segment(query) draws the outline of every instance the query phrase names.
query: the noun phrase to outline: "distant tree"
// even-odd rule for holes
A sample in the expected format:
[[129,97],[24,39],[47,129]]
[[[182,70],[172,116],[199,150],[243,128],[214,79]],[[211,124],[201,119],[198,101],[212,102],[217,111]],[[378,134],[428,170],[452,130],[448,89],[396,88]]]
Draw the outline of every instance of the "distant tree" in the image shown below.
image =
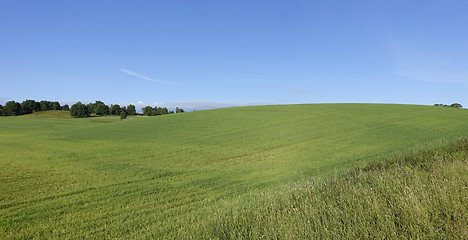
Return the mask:
[[168,114],[168,109],[164,107],[165,108],[161,107],[156,107],[153,109],[154,115],[163,115]]
[[87,106],[89,112],[91,113],[95,113],[95,104],[91,103],[89,103],[85,106]]
[[109,110],[109,113],[112,115],[119,115],[121,111],[121,109],[119,105],[117,104],[113,105],[112,105]]
[[181,108],[176,107],[176,113],[182,113],[185,111]]
[[454,103],[450,105],[442,104],[434,104],[434,106],[443,107],[449,107],[460,108],[464,107],[460,104],[458,103]]
[[56,102],[51,102],[51,110],[60,110],[61,108],[61,106],[59,102],[55,101]]
[[40,105],[34,100],[26,100],[21,103],[22,113],[25,114],[29,114],[33,112],[39,111],[40,109]]
[[51,109],[50,104],[50,102],[48,101],[43,100],[39,102],[40,104],[40,111],[46,111]]
[[6,116],[11,116],[20,115],[21,113],[21,104],[17,102],[13,101],[8,101],[3,109],[3,115]]
[[5,105],[2,109],[2,116],[12,116],[13,114],[12,110],[10,109],[12,108],[10,108]]
[[[90,104],[87,105],[91,106],[92,110],[91,113],[96,113],[97,115],[96,110],[97,106],[101,104],[105,106],[106,106],[107,111],[105,110],[104,109],[105,114],[101,114],[101,115],[105,115],[109,114],[108,111],[109,113],[109,109],[105,103],[101,101],[97,100],[97,101],[94,102],[96,103]],[[101,107],[101,110],[103,110],[103,107]]]
[[81,103],[82,102],[77,102],[71,106],[70,111],[71,116],[79,118],[85,117],[89,117],[90,115],[90,114],[89,110],[88,110],[86,105]]
[[120,115],[120,119],[122,120],[127,118],[127,115],[126,111],[121,111]]
[[143,115],[150,116],[163,115],[170,114],[174,113],[174,111],[170,111],[165,107],[154,107],[154,108],[150,106],[147,106],[143,108],[142,107]]
[[109,114],[109,110],[108,106],[103,103],[98,103],[95,108],[95,113],[100,116]]
[[461,108],[462,108],[462,105],[458,103],[454,103],[450,105],[450,107]]
[[35,100],[35,104],[34,111],[36,112],[41,111],[40,103],[36,101]]
[[142,107],[143,115],[150,116],[154,116],[152,115],[153,113],[153,108],[150,106],[145,106],[143,109]]
[[68,111],[70,110],[68,104],[66,104],[62,106],[61,110]]
[[136,110],[134,105],[130,104],[129,106],[128,104],[127,110],[127,114],[130,115],[136,115]]
[[3,107],[0,103],[0,116],[3,116]]

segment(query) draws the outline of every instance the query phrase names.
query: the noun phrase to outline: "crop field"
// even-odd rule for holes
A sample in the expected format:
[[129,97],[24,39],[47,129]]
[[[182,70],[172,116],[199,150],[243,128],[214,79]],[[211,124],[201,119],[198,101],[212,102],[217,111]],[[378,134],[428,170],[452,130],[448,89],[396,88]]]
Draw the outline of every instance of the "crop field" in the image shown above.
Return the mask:
[[[427,106],[372,104],[314,104],[306,105],[257,106],[208,110],[152,117],[130,116],[130,120],[120,121],[119,117],[93,117],[77,119],[56,111],[42,116],[0,117],[0,239],[45,238],[123,238],[210,238],[236,238],[236,233],[230,231],[258,216],[250,210],[245,211],[251,219],[231,218],[251,207],[260,209],[269,204],[261,203],[262,196],[281,195],[291,186],[310,181],[321,182],[332,177],[337,177],[381,159],[409,153],[416,148],[423,149],[437,141],[454,141],[468,136],[468,110]],[[265,234],[254,235],[242,233],[244,238],[258,238]],[[273,234],[266,236],[289,238],[286,234]],[[269,230],[274,225],[263,225],[263,229]],[[319,236],[334,237],[324,234]],[[289,193],[284,193],[290,199]]]

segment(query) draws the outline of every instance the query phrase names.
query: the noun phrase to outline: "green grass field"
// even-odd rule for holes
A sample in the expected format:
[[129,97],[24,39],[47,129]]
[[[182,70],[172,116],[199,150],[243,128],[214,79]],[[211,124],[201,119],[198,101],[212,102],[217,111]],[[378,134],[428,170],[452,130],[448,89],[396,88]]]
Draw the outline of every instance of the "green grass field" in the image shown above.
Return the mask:
[[468,239],[468,138],[458,142],[439,144],[431,143],[430,148],[392,157],[371,163],[366,167],[354,169],[350,173],[329,178],[325,182],[304,181],[296,185],[287,186],[282,191],[266,193],[256,198],[256,205],[248,206],[229,214],[220,214],[213,222],[212,227],[203,238],[236,239],[366,239]]
[[95,117],[80,119],[61,117],[0,117],[0,238],[144,238],[235,237],[230,233],[225,236],[218,234],[220,216],[229,215],[257,205],[261,196],[283,191],[286,187],[312,180],[320,182],[380,159],[410,152],[416,147],[424,148],[426,143],[445,139],[451,141],[468,136],[468,110],[425,106],[369,104],[318,104],[311,105],[262,106],[220,109],[152,117],[133,117],[127,121],[119,121],[119,117]]

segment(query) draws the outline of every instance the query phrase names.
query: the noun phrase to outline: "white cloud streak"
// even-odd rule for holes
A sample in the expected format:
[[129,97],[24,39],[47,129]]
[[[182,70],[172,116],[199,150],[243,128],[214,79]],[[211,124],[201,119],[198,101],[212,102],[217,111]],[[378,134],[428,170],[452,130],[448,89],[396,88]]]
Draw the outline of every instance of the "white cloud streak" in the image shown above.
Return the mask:
[[134,72],[126,69],[120,69],[121,72],[137,77],[148,81],[157,83],[162,84],[173,86],[181,87],[185,87],[183,85],[167,81],[158,80],[154,79],[148,77]]

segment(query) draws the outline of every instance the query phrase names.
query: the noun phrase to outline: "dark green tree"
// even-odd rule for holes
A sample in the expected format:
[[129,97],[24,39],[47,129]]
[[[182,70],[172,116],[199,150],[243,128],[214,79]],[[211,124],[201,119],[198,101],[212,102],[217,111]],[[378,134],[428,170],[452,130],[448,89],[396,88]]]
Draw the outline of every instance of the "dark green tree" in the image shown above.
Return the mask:
[[62,106],[61,110],[68,111],[70,110],[68,104],[66,104]]
[[13,101],[8,101],[3,109],[3,115],[6,116],[11,116],[20,115],[21,113],[21,104],[17,102]]
[[136,110],[134,105],[130,104],[129,106],[128,104],[127,110],[127,114],[130,115],[136,115]]
[[13,114],[13,113],[12,109],[8,107],[5,105],[5,107],[3,107],[2,112],[2,116],[12,116]]
[[462,105],[458,103],[454,103],[450,105],[450,107],[461,108],[462,108]]
[[107,115],[109,114],[109,110],[108,106],[103,103],[98,103],[95,108],[95,112],[96,114],[101,116],[103,115]]
[[119,105],[117,104],[113,105],[112,105],[109,110],[109,113],[112,115],[119,115],[121,111],[121,109]]
[[101,115],[105,115],[109,114],[109,110],[108,106],[103,102],[98,100],[96,101],[94,102],[96,103],[90,104],[92,103],[88,104],[88,108],[93,108],[89,111],[92,113],[96,113],[97,115],[96,111],[97,106],[102,104],[103,105],[107,107],[101,107],[101,109],[103,113],[104,114],[99,114]]
[[88,103],[90,104],[87,104],[88,111],[91,113],[95,113],[95,107],[96,105],[92,103]]
[[51,109],[49,110],[61,110],[61,106],[59,102],[55,101],[56,102],[51,102],[50,105]]
[[155,107],[152,109],[152,113],[153,117],[155,115],[164,115],[169,113],[168,109],[165,107]]
[[176,113],[182,113],[185,111],[181,108],[176,107]]
[[50,102],[48,101],[43,100],[39,102],[40,104],[40,111],[46,111],[51,109],[50,104]]
[[143,115],[150,116],[154,116],[152,115],[153,113],[153,108],[151,106],[147,106],[143,108],[142,107]]
[[81,103],[82,102],[77,102],[71,106],[70,111],[71,116],[78,118],[87,117],[91,116],[90,115],[90,114],[89,110],[88,110],[86,105]]
[[25,114],[29,114],[40,110],[40,105],[34,100],[26,100],[21,103],[22,113]]
[[0,116],[3,116],[3,107],[0,103]]
[[126,111],[121,111],[120,115],[120,119],[122,120],[127,118],[127,115]]

